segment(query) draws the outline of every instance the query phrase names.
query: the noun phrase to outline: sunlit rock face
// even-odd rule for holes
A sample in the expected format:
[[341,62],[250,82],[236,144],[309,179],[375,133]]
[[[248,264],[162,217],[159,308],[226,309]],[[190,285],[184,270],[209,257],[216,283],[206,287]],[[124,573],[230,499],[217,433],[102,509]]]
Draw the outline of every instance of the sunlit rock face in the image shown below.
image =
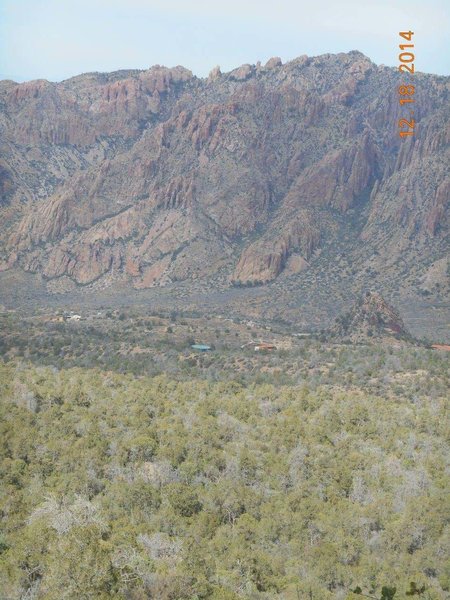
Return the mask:
[[268,283],[283,274],[297,276],[314,264],[314,255],[350,227],[348,250],[373,248],[380,266],[400,260],[426,266],[441,256],[448,225],[449,180],[447,175],[449,130],[445,100],[449,81],[442,77],[416,74],[417,136],[402,141],[398,134],[399,107],[397,88],[400,80],[396,70],[377,66],[359,52],[310,58],[303,56],[283,65],[277,56],[262,66],[245,64],[226,74],[216,67],[206,79],[197,79],[188,69],[156,66],[146,71],[121,71],[109,74],[89,73],[56,84],[40,80],[26,83],[0,82],[0,158],[1,269],[19,268],[41,274],[46,280],[69,278],[78,285],[91,284],[107,276],[110,283],[117,278],[137,288],[218,277],[232,285]]

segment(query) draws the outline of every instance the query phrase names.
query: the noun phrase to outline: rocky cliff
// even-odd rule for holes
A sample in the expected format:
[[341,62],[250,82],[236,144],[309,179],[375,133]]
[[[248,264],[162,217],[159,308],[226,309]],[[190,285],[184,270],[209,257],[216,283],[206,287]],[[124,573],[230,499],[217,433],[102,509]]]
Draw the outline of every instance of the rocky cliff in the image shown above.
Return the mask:
[[402,76],[393,69],[377,66],[359,52],[310,58],[303,56],[284,65],[275,57],[264,65],[244,65],[227,74],[215,68],[207,79],[198,79],[183,67],[84,74],[60,83],[37,81],[19,84],[9,81],[0,82],[0,158],[1,269],[21,269],[41,274],[52,286],[61,281],[82,286],[117,281],[139,288],[167,285],[173,282],[203,280],[224,286],[271,282],[282,274],[298,277],[313,267],[321,251],[343,241],[349,256],[364,255],[373,267],[396,276],[400,262],[417,267],[424,277],[435,260],[445,261],[450,183],[448,176],[450,126],[448,116],[449,79],[419,73],[415,75],[416,136],[401,140],[398,134],[398,119],[403,115],[397,98]]

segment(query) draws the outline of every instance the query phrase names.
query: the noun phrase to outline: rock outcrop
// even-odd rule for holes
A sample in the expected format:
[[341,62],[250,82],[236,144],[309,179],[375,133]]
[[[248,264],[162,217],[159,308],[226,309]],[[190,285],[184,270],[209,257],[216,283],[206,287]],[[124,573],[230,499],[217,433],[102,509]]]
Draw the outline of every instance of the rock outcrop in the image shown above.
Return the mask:
[[404,116],[398,102],[399,75],[395,70],[377,66],[359,52],[310,58],[303,56],[283,65],[278,57],[271,58],[264,66],[245,64],[226,74],[215,67],[206,80],[198,79],[183,67],[84,74],[57,84],[41,80],[24,83],[0,82],[0,270],[16,268],[41,274],[56,290],[58,280],[80,285],[119,280],[138,288],[203,279],[224,285],[265,284],[281,276],[300,277],[313,268],[319,252],[341,242],[352,256],[367,255],[379,271],[396,273],[398,261],[417,267],[422,282],[428,268],[445,255],[450,187],[448,168],[450,130],[447,105],[448,79],[421,74],[416,74],[416,137],[403,140],[398,137],[398,119]]
[[412,342],[413,340],[397,310],[384,299],[378,292],[368,292],[359,298],[349,312],[338,317],[335,323],[327,333],[328,337],[341,340],[354,342],[354,343],[371,341],[390,340],[394,339]]
[[264,66],[264,69],[270,70],[283,65],[282,64],[281,58],[277,57],[273,57],[268,60]]

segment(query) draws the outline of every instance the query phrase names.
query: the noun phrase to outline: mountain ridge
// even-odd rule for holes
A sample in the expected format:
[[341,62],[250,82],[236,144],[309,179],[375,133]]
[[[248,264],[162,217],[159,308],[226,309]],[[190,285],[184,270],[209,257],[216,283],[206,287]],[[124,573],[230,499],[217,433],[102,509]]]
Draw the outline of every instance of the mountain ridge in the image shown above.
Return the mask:
[[[146,71],[128,70],[107,74],[84,74],[54,85],[41,80],[19,84],[0,82],[0,125],[2,157],[0,162],[1,218],[0,244],[3,270],[20,269],[41,275],[49,291],[69,292],[76,286],[122,285],[136,290],[199,281],[218,289],[236,285],[263,285],[290,276],[300,285],[333,245],[343,244],[346,262],[373,271],[376,282],[393,290],[405,265],[415,278],[405,289],[417,291],[436,261],[445,261],[450,183],[446,166],[450,133],[447,105],[449,78],[418,73],[415,77],[416,139],[399,140],[397,120],[403,114],[398,102],[398,88],[403,78],[391,68],[376,65],[358,51],[315,57],[302,56],[283,65],[276,56],[264,65],[243,65],[225,74],[214,68],[207,79],[199,79],[183,67],[166,68],[157,65]],[[433,284],[448,289],[448,276],[444,267]],[[361,275],[358,286],[363,286],[367,277]]]

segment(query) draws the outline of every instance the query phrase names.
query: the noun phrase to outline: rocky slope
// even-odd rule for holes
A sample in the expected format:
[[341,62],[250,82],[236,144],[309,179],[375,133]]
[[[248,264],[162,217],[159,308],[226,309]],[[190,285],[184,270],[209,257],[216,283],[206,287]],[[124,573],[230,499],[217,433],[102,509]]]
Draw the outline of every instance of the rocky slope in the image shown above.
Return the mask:
[[20,269],[42,275],[51,291],[118,283],[138,289],[199,280],[218,286],[243,285],[272,282],[281,275],[298,278],[300,287],[303,275],[314,269],[321,252],[340,242],[351,263],[361,258],[379,278],[395,280],[401,265],[414,266],[422,280],[447,285],[446,265],[427,276],[433,265],[447,263],[449,176],[449,78],[420,74],[414,75],[416,135],[402,140],[398,135],[398,119],[404,115],[398,101],[398,86],[403,83],[401,74],[390,68],[376,65],[359,52],[310,58],[303,56],[284,65],[276,57],[264,65],[244,65],[224,75],[217,67],[207,79],[198,79],[183,67],[85,74],[60,83],[36,81],[26,83],[0,82],[0,162],[1,270]]
[[353,342],[367,342],[368,340],[383,341],[394,339],[412,342],[413,338],[407,329],[398,311],[383,298],[378,292],[368,292],[359,298],[348,312],[338,317],[333,325],[327,332],[328,336],[335,339]]

